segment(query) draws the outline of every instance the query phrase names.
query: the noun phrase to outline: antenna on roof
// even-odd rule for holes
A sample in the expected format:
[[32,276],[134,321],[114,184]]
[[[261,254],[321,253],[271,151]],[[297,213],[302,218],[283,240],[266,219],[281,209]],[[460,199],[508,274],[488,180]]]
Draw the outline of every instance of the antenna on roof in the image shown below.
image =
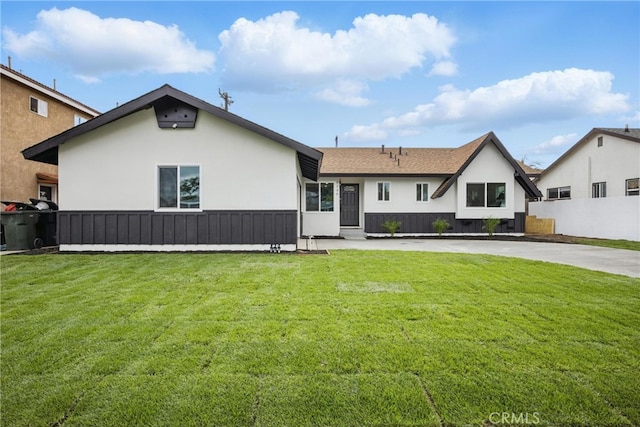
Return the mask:
[[625,132],[627,133],[630,132],[629,126],[630,125],[626,124],[624,131]]
[[225,111],[228,111],[230,105],[234,103],[234,102],[230,96],[229,96],[228,92],[223,92],[219,87],[219,95],[224,101],[224,107]]
[[338,136],[336,136],[335,139],[335,146],[337,149],[338,145]]

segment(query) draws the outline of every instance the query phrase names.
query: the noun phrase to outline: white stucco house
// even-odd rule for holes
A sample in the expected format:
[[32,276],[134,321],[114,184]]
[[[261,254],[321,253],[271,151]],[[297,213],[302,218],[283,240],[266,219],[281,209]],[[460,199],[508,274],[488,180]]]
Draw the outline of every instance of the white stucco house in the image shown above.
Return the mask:
[[294,251],[301,232],[300,220],[302,184],[317,180],[323,153],[166,85],[23,151],[24,158],[59,165],[58,242],[62,251],[112,251],[271,250]]
[[640,241],[640,199],[639,195],[640,165],[640,128],[594,128],[542,172],[536,183],[544,196],[543,200],[529,205],[530,214],[543,218],[555,218],[555,233],[578,236]]
[[470,234],[486,233],[482,230],[483,219],[493,217],[501,220],[496,233],[524,234],[527,200],[542,197],[530,177],[540,173],[515,161],[495,134],[490,132],[458,148],[390,148],[383,146],[376,148],[320,148],[323,154],[319,182],[304,180],[305,191],[302,218],[304,235],[336,236],[346,228],[360,228],[368,236],[385,235],[383,223],[389,219],[402,222],[398,235],[428,235],[437,233],[432,224],[438,218],[446,219],[452,227],[445,233]]
[[369,235],[385,234],[381,224],[390,218],[402,222],[398,235],[433,235],[432,221],[444,217],[452,226],[446,233],[482,234],[482,220],[488,217],[501,218],[497,233],[524,234],[526,199],[542,197],[530,178],[536,173],[515,161],[492,131],[458,148],[336,148],[314,149],[166,85],[23,151],[25,159],[59,165],[58,242],[61,251],[218,251],[223,250],[294,251],[301,236],[338,236],[345,228],[356,228]]

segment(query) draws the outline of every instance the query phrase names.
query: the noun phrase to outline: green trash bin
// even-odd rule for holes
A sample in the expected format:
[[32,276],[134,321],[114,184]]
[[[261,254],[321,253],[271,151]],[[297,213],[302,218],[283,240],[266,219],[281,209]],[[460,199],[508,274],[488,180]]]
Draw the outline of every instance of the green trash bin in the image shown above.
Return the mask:
[[7,251],[22,250],[27,250],[40,247],[42,246],[42,239],[38,239],[36,230],[36,226],[40,215],[38,211],[30,210],[24,210],[20,211],[5,211],[0,213],[0,221],[4,227],[4,231]]

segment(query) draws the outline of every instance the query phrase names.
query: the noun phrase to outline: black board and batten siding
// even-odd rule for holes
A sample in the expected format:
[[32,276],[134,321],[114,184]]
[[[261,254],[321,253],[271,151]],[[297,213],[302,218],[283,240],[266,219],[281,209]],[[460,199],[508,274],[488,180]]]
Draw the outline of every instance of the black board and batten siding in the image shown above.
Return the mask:
[[[410,234],[424,234],[437,232],[432,223],[438,218],[442,218],[448,221],[451,227],[444,233],[475,234],[487,232],[482,229],[483,223],[483,219],[456,219],[454,213],[365,213],[365,233],[388,233],[381,225],[388,220],[396,220],[401,222],[400,229],[396,232]],[[525,213],[515,213],[514,219],[502,219],[500,224],[496,228],[495,233],[525,233]]]
[[275,211],[223,211],[181,212],[125,211],[58,211],[58,243],[64,245],[217,245],[244,244],[295,244],[297,240],[297,212],[293,210]]

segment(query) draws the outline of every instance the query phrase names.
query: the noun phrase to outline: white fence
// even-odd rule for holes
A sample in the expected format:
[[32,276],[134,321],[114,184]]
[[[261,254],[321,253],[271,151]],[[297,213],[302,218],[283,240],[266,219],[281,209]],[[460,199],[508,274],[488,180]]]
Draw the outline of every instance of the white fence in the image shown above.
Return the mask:
[[620,197],[564,200],[533,202],[529,203],[529,214],[542,218],[555,218],[555,233],[560,234],[587,237],[611,239],[622,239],[636,241],[640,241],[640,197],[634,196]]

